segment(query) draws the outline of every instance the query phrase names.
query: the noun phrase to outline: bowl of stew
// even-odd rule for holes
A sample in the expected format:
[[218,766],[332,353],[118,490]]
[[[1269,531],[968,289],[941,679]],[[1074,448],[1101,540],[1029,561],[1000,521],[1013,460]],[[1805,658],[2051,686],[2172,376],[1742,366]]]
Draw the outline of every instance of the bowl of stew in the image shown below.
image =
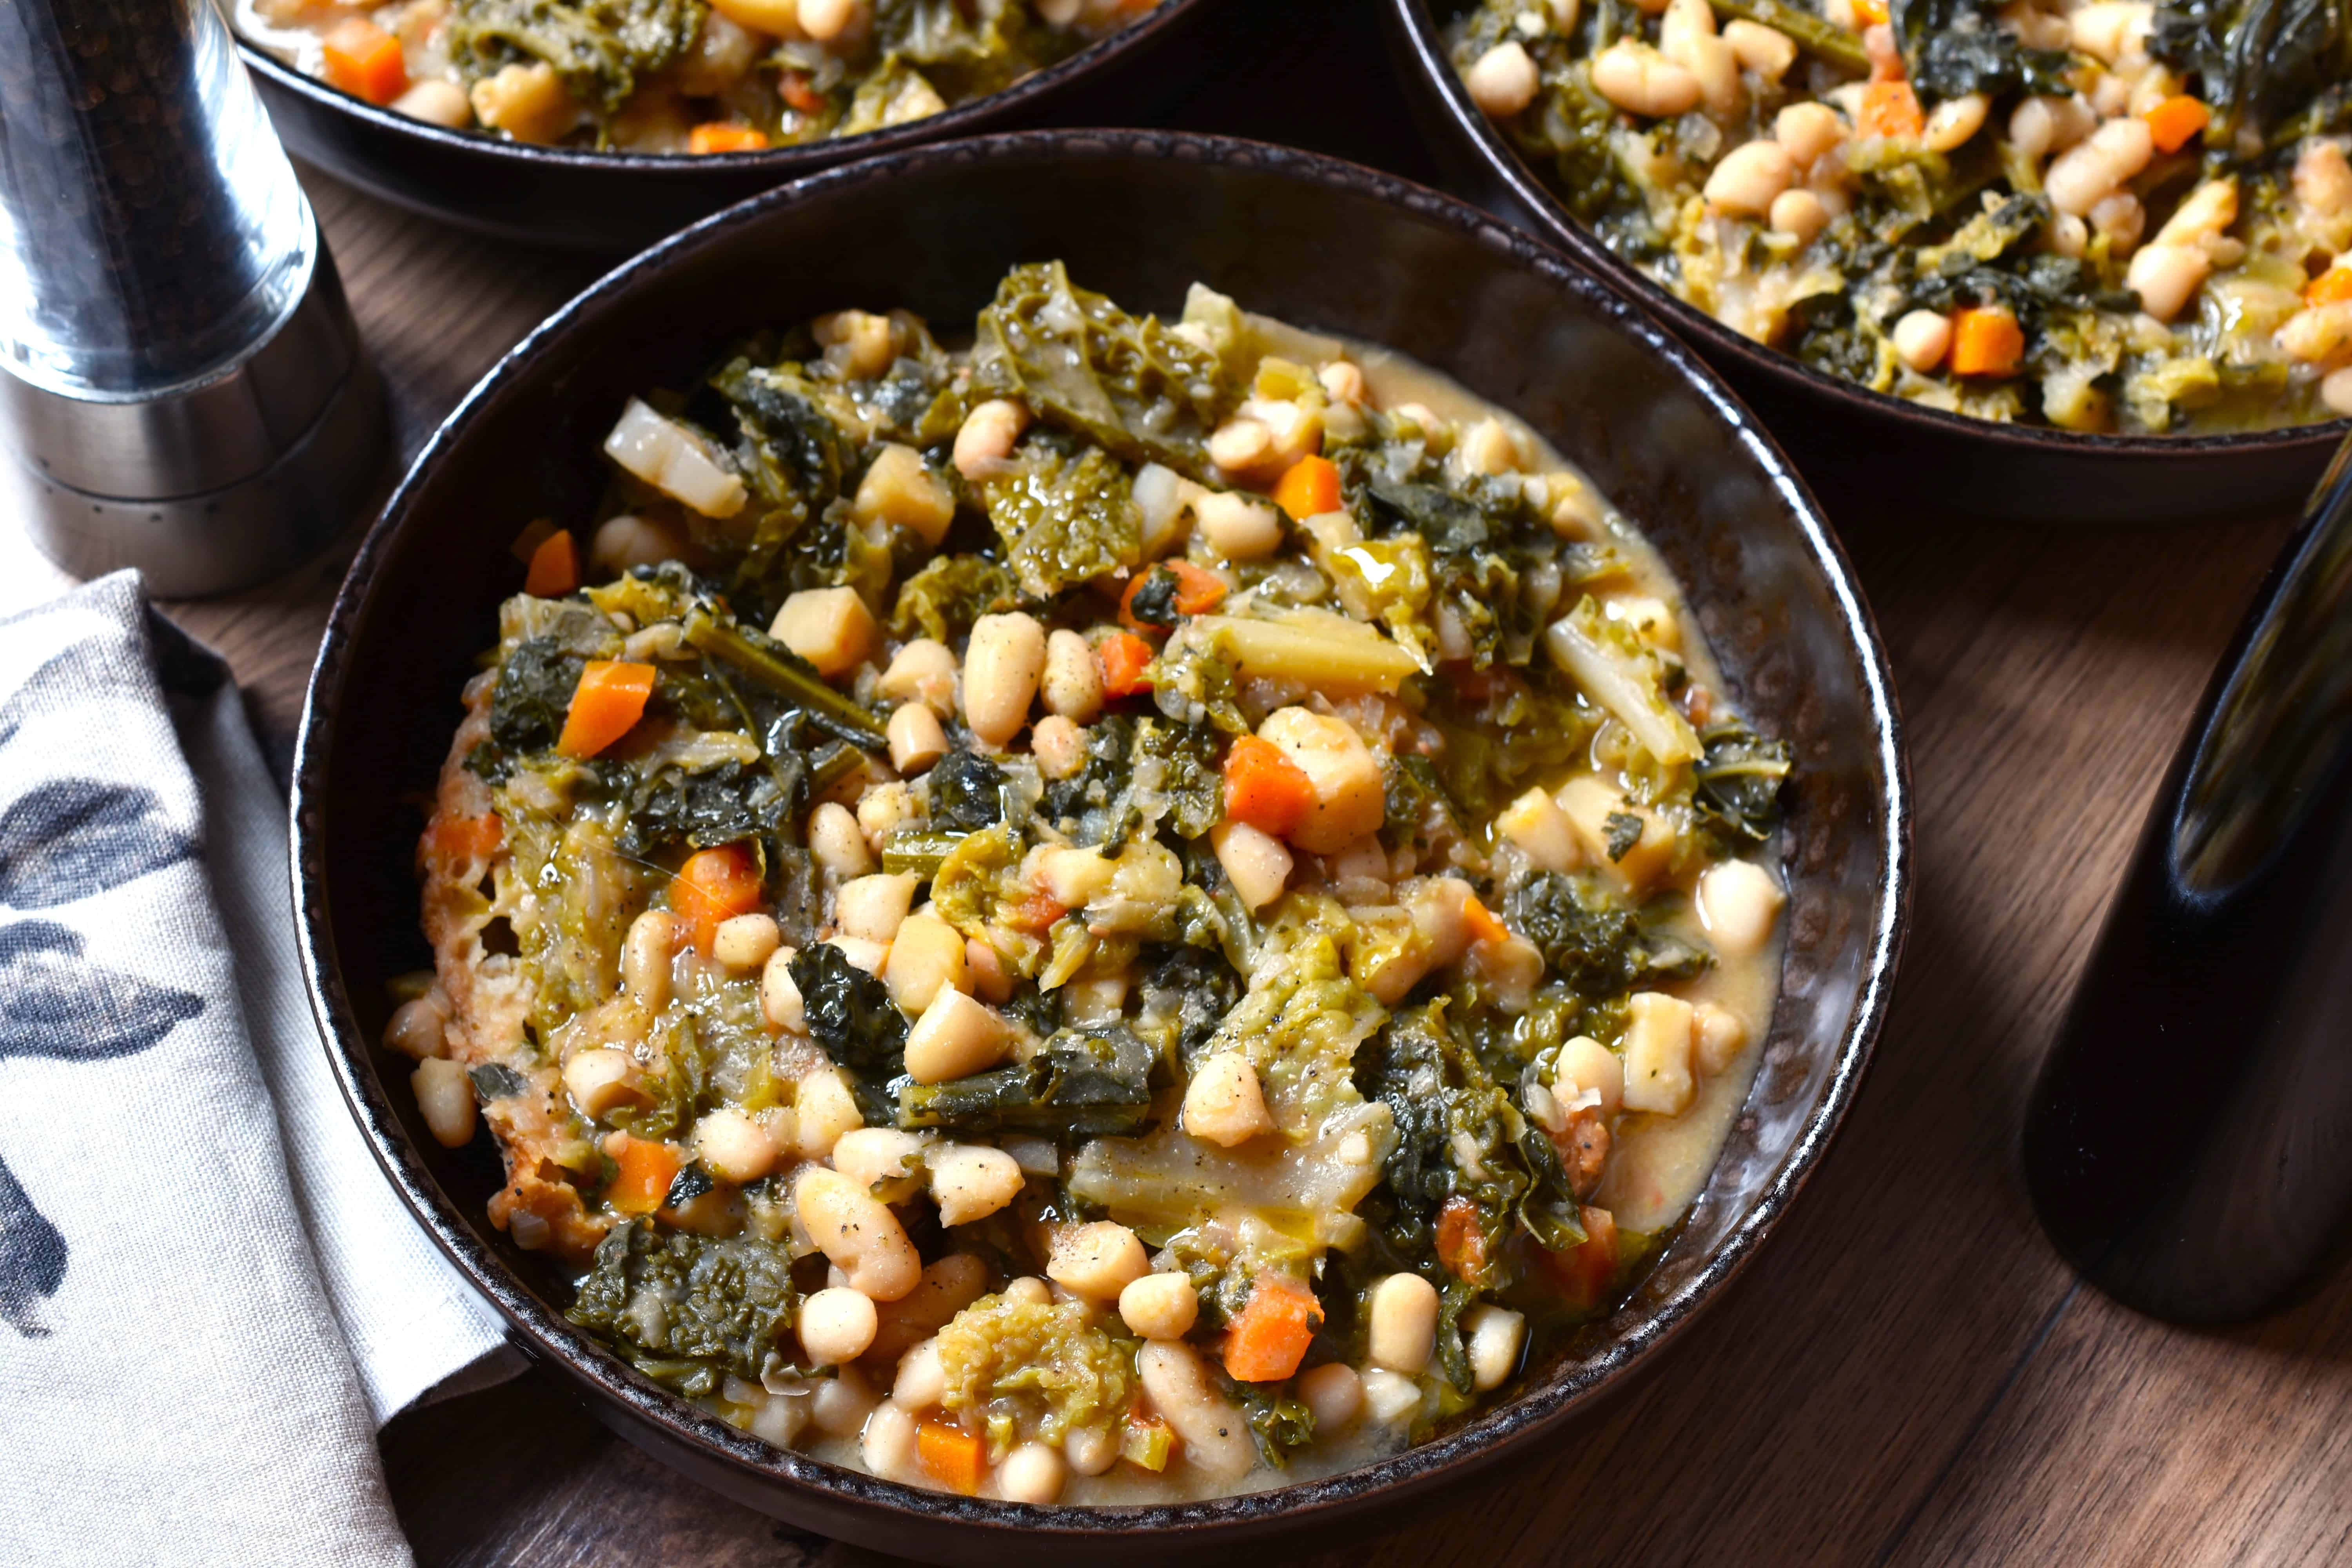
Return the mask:
[[295,870],[313,996],[346,1092],[387,1173],[459,1268],[625,1436],[724,1493],[828,1534],[944,1562],[1194,1551],[1362,1513],[1528,1444],[1646,1363],[1758,1247],[1820,1157],[1853,1093],[1888,998],[1906,912],[1908,809],[1898,721],[1870,618],[1811,499],[1734,398],[1642,312],[1527,239],[1430,191],[1307,153],[1176,133],[1057,132],[927,149],[826,173],[729,211],[611,274],[514,350],[438,432],[359,552],[314,673],[297,761]]
[[238,0],[231,12],[243,55],[289,152],[389,201],[514,241],[611,252],[635,249],[756,191],[848,159],[1023,121],[1117,119],[1172,98],[1199,64],[1181,46],[1212,0],[620,0],[582,6],[509,0],[398,0],[377,5],[323,0]]
[[1544,236],[1642,293],[1753,396],[1790,405],[1780,426],[1805,458],[1872,460],[1906,490],[1988,513],[2068,521],[2166,521],[2287,506],[2312,482],[2352,413],[2352,342],[2337,333],[2352,272],[2336,262],[2352,234],[2352,173],[2327,52],[2343,47],[2335,19],[2309,18],[2274,48],[2254,46],[2268,12],[2172,0],[2064,0],[1998,9],[1966,0],[1719,0],[1618,5],[1391,0],[1391,37],[1433,137]]

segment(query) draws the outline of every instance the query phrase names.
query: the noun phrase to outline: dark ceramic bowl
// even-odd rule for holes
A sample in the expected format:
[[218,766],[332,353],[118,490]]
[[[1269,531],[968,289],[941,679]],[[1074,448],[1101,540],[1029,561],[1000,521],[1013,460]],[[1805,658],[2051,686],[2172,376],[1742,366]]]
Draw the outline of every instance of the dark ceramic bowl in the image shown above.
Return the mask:
[[[1887,1002],[1908,898],[1908,802],[1898,723],[1883,651],[1839,550],[1808,493],[1736,399],[1639,310],[1531,242],[1452,200],[1360,168],[1258,144],[1170,133],[1060,132],[950,143],[824,173],[732,209],[612,272],[519,345],[443,424],[361,547],[335,606],[307,700],[295,773],[293,866],[305,963],[328,1047],[366,1137],[416,1215],[538,1359],[567,1374],[623,1434],[715,1489],[809,1528],[908,1554],[968,1563],[1099,1560],[1103,1553],[1193,1551],[1343,1517],[1435,1487],[1538,1439],[1654,1358],[1751,1256],[1792,1200],[1851,1101]],[[1783,984],[1758,1083],[1696,1212],[1633,1299],[1569,1352],[1528,1368],[1509,1397],[1423,1446],[1335,1479],[1189,1506],[1097,1510],[983,1502],[908,1489],[772,1448],[648,1383],[561,1317],[565,1284],[486,1223],[483,1205],[500,1181],[487,1140],[450,1153],[424,1133],[401,1061],[380,1049],[387,978],[425,964],[409,851],[476,653],[494,637],[496,605],[520,584],[507,546],[520,519],[587,520],[604,485],[597,445],[627,395],[690,379],[736,333],[852,304],[905,306],[943,323],[968,321],[1011,264],[1060,257],[1082,282],[1132,305],[1173,310],[1198,278],[1277,318],[1402,349],[1528,418],[1646,529],[1681,580],[1739,700],[1797,756],[1783,854],[1791,892]]]
[[850,138],[741,153],[688,156],[541,147],[427,124],[340,91],[246,39],[238,45],[282,141],[292,154],[389,202],[509,240],[618,255],[637,249],[745,197],[827,167],[930,142],[1024,124],[1124,123],[1149,118],[1177,97],[1189,78],[1210,68],[1197,24],[1215,0],[1164,0],[1151,14],[1005,89],[911,123]]
[[2352,421],[2338,420],[2269,432],[2173,437],[2091,435],[2000,424],[1935,410],[1819,372],[1790,356],[1756,343],[1678,298],[1610,249],[1565,212],[1538,172],[1475,105],[1448,58],[1440,26],[1466,7],[1464,0],[1383,0],[1392,53],[1423,132],[1451,181],[1638,297],[1691,342],[1760,411],[1803,469],[1845,494],[1878,493],[1942,512],[2052,523],[2163,523],[2242,519],[2294,511],[2317,479]]

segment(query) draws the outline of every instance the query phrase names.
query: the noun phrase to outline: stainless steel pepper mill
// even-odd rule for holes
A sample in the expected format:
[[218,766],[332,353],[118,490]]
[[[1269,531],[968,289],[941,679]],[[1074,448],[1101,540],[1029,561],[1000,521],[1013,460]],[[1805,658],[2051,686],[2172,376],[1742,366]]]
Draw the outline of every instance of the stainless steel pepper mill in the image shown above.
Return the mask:
[[7,0],[0,5],[0,527],[19,520],[44,552],[79,576],[134,565],[161,596],[199,595],[247,585],[291,564],[336,533],[377,479],[386,447],[383,404],[313,215],[211,0]]

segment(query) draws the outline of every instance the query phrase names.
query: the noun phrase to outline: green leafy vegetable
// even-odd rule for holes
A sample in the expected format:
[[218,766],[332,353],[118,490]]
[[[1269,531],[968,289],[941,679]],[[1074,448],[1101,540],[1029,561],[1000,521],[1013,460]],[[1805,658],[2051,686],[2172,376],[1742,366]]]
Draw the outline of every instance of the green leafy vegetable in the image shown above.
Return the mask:
[[2352,77],[2352,7],[2343,0],[2159,0],[2147,47],[2151,57],[2199,78],[2201,97],[2214,113],[2208,142],[2242,153],[2262,148],[2272,127],[2287,121],[2325,89]]
[[811,717],[853,743],[874,751],[885,748],[887,740],[870,714],[852,699],[825,683],[811,665],[766,635],[737,624],[705,605],[697,605],[684,620],[685,641],[752,678],[780,698],[805,710]]
[[1613,862],[1621,861],[1639,841],[1644,830],[1644,820],[1636,814],[1612,811],[1603,818],[1603,842],[1609,859]]
[[1706,956],[1679,939],[1645,930],[1639,915],[1621,904],[1590,875],[1537,872],[1511,885],[1504,898],[1505,917],[1511,929],[1536,943],[1549,968],[1587,995],[1604,997],[1624,993],[1642,982],[1686,977],[1706,964]]
[[1021,397],[1041,419],[1089,438],[1131,464],[1156,461],[1204,482],[1215,478],[1205,451],[1206,438],[1240,401],[1215,354],[1177,334],[1152,317],[1133,317],[1104,296],[1075,287],[1059,261],[1015,268],[1002,282],[995,300],[980,313],[975,357],[976,380],[988,388]]
[[2073,89],[2065,76],[2073,61],[2063,50],[2029,49],[1994,16],[1994,7],[1981,0],[1889,0],[1888,11],[1915,87],[1925,98],[1951,99],[1976,92],[1998,95],[2023,92],[2065,95]]
[[985,510],[1005,547],[1007,563],[1024,593],[1043,598],[1134,563],[1140,557],[1141,524],[1127,469],[1102,448],[1090,447],[1075,451],[1049,438],[1033,437],[1024,444],[1010,472],[986,479],[981,487]]
[[854,1090],[868,1118],[887,1117],[890,1110],[889,1083],[904,1072],[904,1052],[908,1026],[882,981],[852,963],[840,949],[827,942],[799,949],[790,963],[790,973],[802,996],[808,1032],[837,1065],[850,1073]]
[[930,820],[943,831],[966,833],[993,826],[1005,819],[1004,794],[1009,783],[1003,769],[976,752],[959,749],[940,759],[927,777]]
[[493,691],[489,724],[491,740],[509,752],[521,753],[551,748],[561,731],[586,659],[549,637],[526,639],[507,658]]
[[1768,837],[1780,818],[1780,793],[1791,767],[1789,747],[1784,742],[1761,738],[1743,722],[1733,721],[1712,725],[1701,734],[1706,752],[1695,771],[1694,805],[1702,820],[1710,822],[1737,837],[1759,843]]
[[606,1336],[638,1372],[691,1398],[713,1394],[728,1374],[750,1381],[794,1358],[793,1314],[799,1300],[786,1248],[751,1236],[723,1239],[659,1230],[648,1221],[625,1220],[605,1236],[566,1316],[571,1322]]
[[617,110],[644,78],[682,58],[698,38],[707,7],[698,0],[456,0],[449,21],[449,52],[469,79],[480,79],[516,61],[541,59],[552,66],[573,99],[606,116]]
[[494,1063],[469,1068],[467,1075],[476,1092],[484,1102],[516,1098],[530,1091],[530,1081],[513,1068]]
[[1124,1025],[1113,1023],[1061,1030],[1027,1060],[940,1084],[907,1084],[899,1090],[898,1122],[905,1128],[950,1128],[962,1134],[1008,1130],[1066,1137],[1131,1132],[1150,1115],[1152,1052]]
[[892,634],[904,639],[919,634],[950,645],[962,639],[981,616],[1010,610],[1020,603],[1020,584],[1010,570],[977,553],[937,555],[900,586],[891,618]]

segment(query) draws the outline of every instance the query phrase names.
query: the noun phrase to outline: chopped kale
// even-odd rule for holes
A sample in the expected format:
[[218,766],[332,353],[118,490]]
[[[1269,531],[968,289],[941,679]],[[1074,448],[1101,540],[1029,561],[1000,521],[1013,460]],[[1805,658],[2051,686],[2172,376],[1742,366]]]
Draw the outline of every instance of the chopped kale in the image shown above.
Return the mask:
[[1048,435],[1025,441],[1015,466],[1007,473],[985,479],[980,487],[986,512],[1003,544],[1006,562],[1024,593],[1044,598],[1135,563],[1140,552],[1141,523],[1126,468],[1100,447],[1078,447]]
[[938,555],[901,584],[891,616],[892,634],[904,639],[919,634],[950,645],[963,638],[981,616],[1010,610],[1020,603],[1020,585],[1011,571],[978,553]]
[[751,1381],[796,1355],[792,1319],[798,1303],[787,1248],[750,1235],[720,1240],[681,1232],[663,1232],[648,1220],[624,1220],[604,1238],[566,1318],[609,1339],[639,1373],[691,1398],[715,1394],[727,1375]]
[[2323,90],[2352,75],[2352,9],[2340,0],[2158,0],[2147,45],[2150,57],[2199,78],[2200,97],[2214,112],[2208,142],[2240,153],[2262,150],[2273,126],[2286,122]]
[[1426,851],[1461,837],[1460,818],[1433,763],[1425,756],[1408,753],[1391,757],[1384,773],[1385,816],[1380,837],[1391,848],[1401,847]]
[[1745,724],[1735,721],[1712,725],[1701,734],[1705,753],[1695,771],[1694,805],[1700,817],[1737,837],[1759,843],[1769,837],[1780,818],[1780,793],[1791,767],[1790,751],[1785,742],[1763,739]]
[[1221,1377],[1220,1382],[1229,1384],[1228,1393],[1241,1405],[1261,1458],[1270,1468],[1286,1468],[1289,1452],[1310,1446],[1316,1436],[1314,1415],[1302,1398],[1276,1386],[1242,1383]]
[[1222,735],[1213,726],[1183,724],[1161,718],[1146,717],[1136,723],[1130,778],[1137,789],[1148,792],[1160,806],[1156,813],[1132,801],[1148,817],[1165,821],[1181,838],[1198,838],[1216,824],[1223,811]]
[[572,698],[586,660],[551,637],[535,637],[520,642],[501,669],[492,695],[489,729],[492,741],[509,753],[524,753],[551,748],[561,733]]
[[1603,818],[1603,842],[1609,859],[1612,862],[1622,861],[1640,839],[1644,829],[1644,820],[1635,813],[1612,812]]
[[626,823],[617,845],[625,854],[644,858],[673,847],[714,847],[764,835],[782,835],[798,812],[803,780],[797,757],[787,760],[784,784],[765,768],[730,762],[697,773],[672,767],[659,768],[635,784],[626,806]]
[[1611,997],[1643,982],[1685,976],[1705,966],[1706,956],[1681,940],[1646,930],[1639,916],[1618,902],[1591,876],[1539,872],[1517,881],[1506,893],[1504,904],[1507,924],[1539,948],[1549,967],[1585,995]]
[[519,1097],[528,1092],[530,1085],[521,1073],[508,1066],[493,1063],[477,1067],[468,1070],[467,1076],[478,1096],[485,1102]]
[[1171,945],[1146,973],[1140,987],[1145,1018],[1162,1022],[1172,1030],[1171,1042],[1178,1058],[1189,1067],[1243,994],[1242,979],[1217,946]]
[[933,767],[928,777],[930,820],[940,828],[950,832],[971,832],[994,826],[1005,818],[1003,794],[1009,784],[1003,769],[979,753],[961,749],[945,754]]
[[1928,100],[1948,100],[1978,91],[1994,96],[2024,92],[2065,95],[2073,90],[2066,79],[2072,61],[2066,51],[2028,48],[1995,18],[1993,6],[1983,0],[1890,0],[1888,10],[1914,85]]
[[790,973],[801,994],[809,1034],[850,1077],[856,1095],[869,1119],[888,1115],[891,1106],[888,1084],[904,1072],[904,1052],[908,1025],[881,980],[853,964],[839,948],[826,942],[800,949],[790,962]]
[[449,55],[470,80],[490,76],[508,64],[537,59],[551,65],[574,100],[607,116],[618,110],[642,79],[683,58],[698,38],[707,7],[697,0],[456,0],[449,21]]
[[898,1123],[906,1128],[949,1128],[966,1134],[1007,1130],[1068,1137],[1129,1133],[1137,1130],[1150,1114],[1152,1051],[1122,1024],[1111,1023],[1059,1030],[1029,1059],[937,1085],[906,1084],[898,1091]]
[[1018,267],[1003,280],[994,301],[980,313],[976,354],[977,380],[989,389],[1020,396],[1044,421],[1091,439],[1129,463],[1156,461],[1205,482],[1216,478],[1206,456],[1206,439],[1240,401],[1216,356],[1150,317],[1131,316],[1106,297],[1073,286],[1061,262]]
[[1177,606],[1177,599],[1181,588],[1181,581],[1173,571],[1163,564],[1155,563],[1145,574],[1126,603],[1127,613],[1139,625],[1161,631],[1172,630],[1182,617]]
[[675,1210],[715,1190],[715,1182],[700,1162],[697,1161],[687,1163],[673,1180],[666,1194],[663,1207]]

